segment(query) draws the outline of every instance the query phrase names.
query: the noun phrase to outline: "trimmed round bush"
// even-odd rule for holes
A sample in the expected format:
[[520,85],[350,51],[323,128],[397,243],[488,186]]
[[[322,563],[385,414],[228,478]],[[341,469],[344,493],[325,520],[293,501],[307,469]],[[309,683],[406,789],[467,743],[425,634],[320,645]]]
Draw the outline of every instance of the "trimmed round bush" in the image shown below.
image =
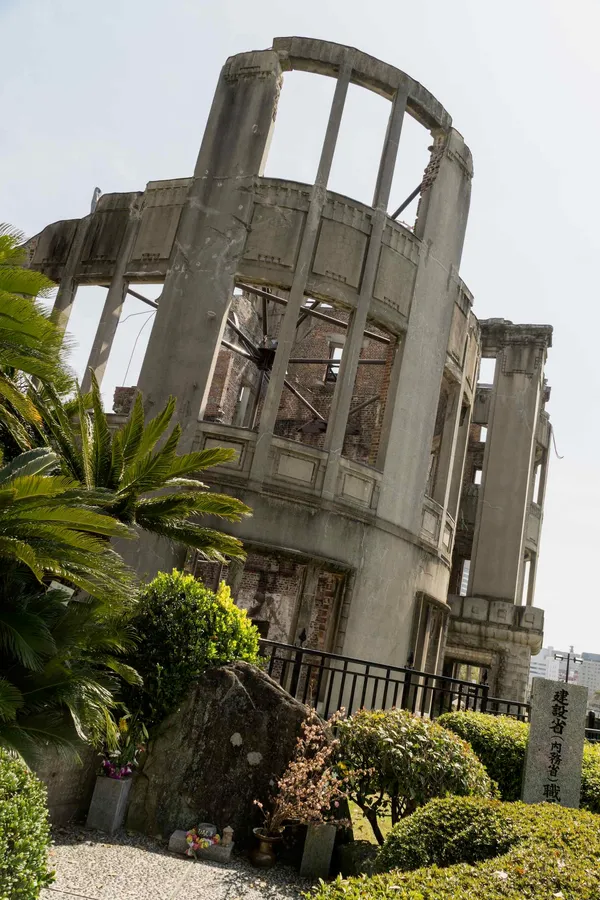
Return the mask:
[[238,660],[257,663],[259,659],[259,633],[248,617],[246,611],[236,606],[231,597],[229,589],[223,582],[215,594],[192,576],[175,570],[171,574],[161,573],[142,590],[137,614],[132,623],[138,635],[138,644],[131,663],[143,678],[144,686],[141,695],[141,714],[146,724],[151,726],[159,723],[177,708],[191,683],[210,667],[217,667]]
[[502,799],[506,801],[520,800],[522,776],[524,768],[529,729],[528,724],[506,716],[496,716],[475,712],[458,712],[445,713],[436,720],[440,724],[468,742],[485,767],[489,775],[498,785]]
[[410,870],[433,865],[446,866],[463,862],[472,864],[505,853],[518,839],[523,831],[519,828],[520,810],[502,802],[476,797],[456,797],[451,800],[441,799],[433,800],[396,825],[388,836],[376,859],[375,868],[380,872],[396,869]]
[[45,787],[23,762],[10,757],[0,749],[0,900],[31,900],[38,897],[42,887],[52,884],[53,878],[47,867],[47,855],[50,844],[50,834]]
[[[432,802],[397,826],[380,854],[382,863],[388,852],[388,863],[414,865],[415,860],[403,845],[402,837],[417,842],[419,852],[431,862],[428,866],[409,871],[398,868],[370,877],[343,879],[319,886],[313,893],[313,900],[480,900],[550,900],[557,897],[566,900],[596,900],[600,895],[600,817],[587,811],[563,808],[553,804],[526,805],[521,803],[501,803],[479,799],[447,798]],[[436,825],[450,838],[452,823],[471,839],[480,839],[482,855],[492,853],[497,839],[498,854],[479,861],[462,861],[451,865],[443,840],[436,835]],[[465,841],[462,854],[458,840],[453,842],[452,852],[456,859],[471,860],[472,851]],[[507,827],[511,843],[504,853],[497,829],[503,824]]]
[[379,843],[383,843],[379,819],[390,814],[394,824],[433,798],[451,795],[493,796],[497,791],[485,769],[467,742],[434,722],[414,715],[405,710],[394,709],[382,711],[362,710],[338,725],[342,772],[358,773],[350,778],[349,795],[358,805],[369,822]]

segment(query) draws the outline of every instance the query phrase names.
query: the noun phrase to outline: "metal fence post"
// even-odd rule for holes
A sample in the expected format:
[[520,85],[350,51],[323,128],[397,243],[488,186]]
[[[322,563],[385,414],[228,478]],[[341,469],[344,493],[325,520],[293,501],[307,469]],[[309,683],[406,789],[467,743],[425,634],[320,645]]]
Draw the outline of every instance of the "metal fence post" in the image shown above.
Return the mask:
[[489,686],[487,683],[480,686],[481,688],[481,693],[480,712],[485,713],[487,712],[488,699],[489,693]]
[[295,698],[300,677],[303,655],[303,651],[301,647],[295,651],[295,657],[290,684],[289,693]]
[[409,708],[410,700],[410,694],[412,678],[412,672],[409,668],[405,673],[405,678],[403,686],[401,705],[401,708],[405,709]]

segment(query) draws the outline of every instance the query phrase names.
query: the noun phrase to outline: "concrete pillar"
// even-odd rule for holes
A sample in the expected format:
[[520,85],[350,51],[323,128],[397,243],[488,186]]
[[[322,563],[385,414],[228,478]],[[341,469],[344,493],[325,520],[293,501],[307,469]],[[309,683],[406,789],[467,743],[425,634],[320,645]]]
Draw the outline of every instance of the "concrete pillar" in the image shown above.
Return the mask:
[[322,211],[325,203],[327,186],[352,71],[352,54],[348,54],[338,76],[315,183],[312,188],[310,201],[287,305],[279,333],[277,349],[265,397],[259,424],[257,439],[250,476],[255,485],[262,483],[266,473],[270,448],[290,357],[295,342],[298,318],[319,233]]
[[447,402],[441,436],[433,495],[433,499],[445,508],[449,507],[449,502],[458,444],[461,418],[463,407],[463,399],[464,391],[462,382],[451,385]]
[[551,331],[547,326],[519,326],[491,320],[482,324],[482,341],[497,344],[498,352],[477,514],[470,573],[469,594],[519,603],[524,552],[525,534],[529,509],[537,428],[543,382],[543,367]]
[[79,220],[60,282],[53,306],[51,317],[63,333],[66,331],[75,299],[78,284],[75,277],[76,268],[79,264],[85,238],[92,217],[88,216]]
[[[414,533],[419,533],[426,486],[431,444],[458,282],[456,273],[461,258],[469,207],[472,170],[470,153],[459,133],[452,129],[449,134],[437,136],[426,187],[422,196],[415,230],[422,242],[407,331],[404,342],[399,382],[395,395],[389,397],[393,412],[378,511],[380,516]],[[403,484],[403,490],[397,491],[397,484]]]
[[375,210],[372,221],[371,232],[357,306],[352,315],[344,348],[330,412],[324,447],[330,452],[324,480],[323,496],[331,499],[335,495],[339,461],[342,454],[347,422],[351,404],[367,318],[373,293],[381,249],[381,242],[387,218],[387,208],[396,161],[407,98],[406,94],[398,92],[393,102],[379,168],[373,203]]
[[183,429],[180,450],[186,452],[192,448],[197,429],[197,421],[206,404],[234,287],[238,263],[245,246],[253,205],[253,178],[261,173],[272,127],[281,83],[281,69],[277,53],[268,50],[237,55],[227,61],[220,76],[192,181],[175,238],[173,255],[139,379],[139,384],[148,413],[155,414],[164,406],[170,394],[177,397],[176,417]]
[[83,377],[81,388],[84,393],[90,390],[92,370],[99,384],[101,385],[117,330],[126,296],[128,284],[124,277],[138,230],[140,219],[140,206],[139,197],[134,197],[129,210],[129,220],[121,244],[112,280],[107,293],[106,299]]

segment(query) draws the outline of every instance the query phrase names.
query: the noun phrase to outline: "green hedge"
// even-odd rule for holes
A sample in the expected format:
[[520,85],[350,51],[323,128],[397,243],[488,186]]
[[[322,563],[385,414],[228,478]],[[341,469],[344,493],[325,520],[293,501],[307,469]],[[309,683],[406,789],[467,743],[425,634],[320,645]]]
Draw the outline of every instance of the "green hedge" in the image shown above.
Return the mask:
[[600,814],[600,744],[592,744],[586,741],[583,753],[582,776],[580,799],[580,803],[581,807],[595,813]]
[[[600,817],[587,811],[566,809],[552,804],[527,805],[520,803],[502,803],[481,798],[452,798],[432,802],[396,826],[380,854],[380,863],[414,866],[419,856],[432,864],[410,871],[395,869],[384,874],[323,883],[313,892],[313,900],[526,900],[551,900],[558,897],[567,900],[596,900],[600,895]],[[463,834],[465,840],[452,839],[453,827]],[[500,833],[504,827],[506,834],[505,840]],[[450,852],[446,846],[447,838],[451,844]]]
[[[490,776],[498,784],[502,799],[507,801],[520,800],[522,775],[524,768],[529,728],[528,724],[503,716],[494,716],[480,713],[463,711],[444,714],[437,719],[437,723],[468,741]],[[600,814],[600,744],[584,744],[580,803],[582,808]]]
[[50,843],[50,833],[46,803],[46,792],[43,785],[24,763],[8,756],[4,751],[0,750],[0,900],[33,900],[38,897],[42,888],[54,880],[47,868],[47,854]]
[[529,726],[513,718],[474,712],[451,712],[440,716],[436,722],[466,740],[484,765],[489,775],[498,785],[502,799],[506,801],[520,800],[521,794],[521,784],[527,745]]

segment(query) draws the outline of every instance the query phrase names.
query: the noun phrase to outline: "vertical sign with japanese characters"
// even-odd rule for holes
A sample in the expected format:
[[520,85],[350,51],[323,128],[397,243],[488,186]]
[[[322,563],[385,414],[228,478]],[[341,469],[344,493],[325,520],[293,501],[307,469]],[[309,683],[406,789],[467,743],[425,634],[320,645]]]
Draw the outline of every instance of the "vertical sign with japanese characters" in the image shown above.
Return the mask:
[[579,805],[582,760],[588,692],[586,687],[534,677],[531,704],[531,722],[523,784],[523,801],[530,803],[549,802],[576,809]]

